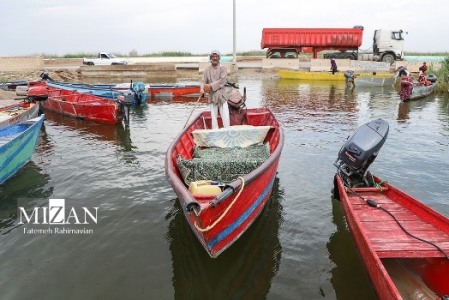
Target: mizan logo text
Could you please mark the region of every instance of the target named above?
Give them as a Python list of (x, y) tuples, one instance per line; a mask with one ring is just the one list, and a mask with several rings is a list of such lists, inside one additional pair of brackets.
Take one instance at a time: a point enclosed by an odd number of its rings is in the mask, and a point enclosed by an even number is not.
[(29, 214), (23, 207), (19, 207), (20, 218), (19, 224), (45, 224), (56, 225), (79, 224), (90, 224), (94, 223), (97, 224), (98, 218), (98, 207), (94, 207), (90, 209), (83, 207), (77, 210), (73, 207), (66, 213), (65, 199), (49, 199), (49, 203), (48, 207), (35, 207)]

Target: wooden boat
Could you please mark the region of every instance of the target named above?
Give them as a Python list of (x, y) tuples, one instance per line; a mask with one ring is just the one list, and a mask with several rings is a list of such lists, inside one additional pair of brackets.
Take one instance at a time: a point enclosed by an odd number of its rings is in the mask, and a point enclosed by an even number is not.
[[(331, 72), (312, 72), (308, 71), (288, 70), (278, 70), (278, 74), (281, 79), (292, 79), (308, 81), (345, 81), (346, 79), (344, 72), (338, 72), (334, 74)], [(356, 76), (358, 78), (367, 78), (388, 77), (393, 76), (389, 73), (376, 73), (374, 76), (373, 73), (357, 73)]]
[(401, 82), (400, 97), (401, 101), (410, 101), (422, 98), (432, 94), (436, 87), (437, 83), (437, 79), (433, 74), (424, 81), (426, 82), (415, 82), (411, 76), (405, 76), (401, 78)]
[[(339, 197), (345, 213), (347, 222), (357, 248), (379, 299), (409, 299), (412, 294), (423, 294), (430, 298), (414, 298), (418, 299), (438, 299), (444, 295), (449, 295), (449, 257), (445, 257), (443, 253), (432, 245), (413, 238), (404, 232), (400, 224), (417, 237), (437, 244), (445, 253), (449, 253), (449, 220), (445, 217), (412, 197), (389, 184), (375, 177), (376, 187), (346, 188), (341, 178), (336, 176)], [(382, 209), (368, 205), (363, 199), (373, 200), (382, 207)], [(391, 212), (398, 221), (397, 223), (390, 214), (383, 210)]]
[(28, 87), (28, 97), (31, 99), (40, 101), (40, 105), (45, 109), (51, 110), (65, 115), (91, 121), (94, 121), (103, 123), (114, 124), (121, 122), (123, 115), (119, 103), (110, 99), (97, 96), (64, 89), (55, 88), (48, 85), (44, 82), (40, 82)]
[(72, 83), (61, 82), (51, 81), (47, 81), (47, 85), (59, 89), (64, 89), (81, 93), (88, 93), (97, 96), (117, 100), (121, 92), (118, 91), (111, 88), (106, 87), (102, 87), (88, 84)]
[(250, 226), (261, 212), (270, 197), (284, 141), (283, 130), (270, 110), (262, 107), (257, 109), (246, 109), (246, 125), (234, 124), (230, 127), (211, 130), (211, 119), (210, 112), (203, 112), (194, 119), (173, 142), (168, 149), (165, 162), (166, 176), (177, 195), (188, 223), (200, 242), (211, 257), (216, 257), (225, 250), (241, 236)]
[(333, 72), (311, 72), (307, 71), (287, 70), (280, 70), (279, 69), (278, 74), (281, 79), (292, 79), (310, 81), (345, 81), (345, 77), (343, 73), (344, 72), (338, 72), (334, 74), (331, 73)]
[(7, 100), (0, 100), (0, 128), (3, 128), (13, 124), (16, 124), (38, 116), (39, 109), (39, 105), (36, 103), (30, 103), (29, 101)]
[(59, 89), (65, 89), (71, 91), (75, 91), (80, 93), (84, 93), (91, 94), (97, 96), (111, 99), (115, 101), (119, 101), (125, 96), (132, 100), (131, 106), (136, 106), (145, 105), (148, 94), (145, 90), (145, 86), (142, 82), (128, 83), (125, 85), (118, 87), (118, 85), (112, 84), (96, 84), (78, 83), (62, 82), (56, 81), (49, 77), (47, 73), (41, 73), (41, 78), (46, 82), (48, 86)]
[(357, 75), (354, 79), (354, 83), (355, 87), (375, 87), (388, 86), (392, 86), (395, 82), (395, 78), (391, 74), (387, 76), (371, 77), (357, 77)]
[(374, 289), (380, 299), (441, 299), (445, 296), (449, 297), (449, 219), (416, 199), (368, 172), (367, 168), (377, 155), (388, 133), (388, 126), (379, 119), (363, 125), (351, 139), (341, 148), (338, 159), (335, 164), (338, 170), (335, 180), (335, 194), (341, 202), (349, 229)]
[[(164, 83), (160, 84), (144, 84), (143, 86), (145, 90), (148, 94), (148, 98), (158, 99), (162, 99), (178, 97), (198, 97), (200, 93), (200, 85), (192, 84), (172, 83)], [(121, 83), (117, 84), (72, 84), (73, 87), (87, 88), (119, 91), (123, 91), (130, 90), (130, 83)]]
[(35, 149), (38, 140), (40, 129), (44, 120), (44, 115), (31, 119), (22, 123), (16, 124), (0, 129), (0, 184), (2, 184), (19, 170), (28, 162), (30, 161)]
[(75, 90), (79, 92), (88, 93), (103, 97), (107, 97), (113, 99), (117, 99), (118, 93), (121, 92), (126, 92), (133, 91), (137, 96), (134, 102), (137, 104), (144, 104), (147, 98), (160, 99), (170, 99), (174, 97), (198, 97), (200, 93), (200, 85), (194, 84), (171, 83), (161, 84), (145, 84), (141, 82), (113, 84), (101, 84), (71, 83), (60, 82), (53, 80), (45, 71), (39, 76), (50, 84), (58, 88), (63, 88), (71, 90)]
[(156, 99), (171, 99), (175, 97), (198, 97), (200, 94), (200, 85), (190, 84), (184, 84), (179, 83), (175, 84), (147, 84), (146, 87), (151, 98)]

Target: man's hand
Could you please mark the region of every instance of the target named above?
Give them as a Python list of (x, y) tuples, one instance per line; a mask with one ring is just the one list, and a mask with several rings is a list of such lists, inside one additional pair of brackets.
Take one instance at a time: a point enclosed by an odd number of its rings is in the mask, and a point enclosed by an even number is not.
[(204, 87), (204, 92), (209, 93), (211, 89), (211, 85), (209, 84), (205, 84)]

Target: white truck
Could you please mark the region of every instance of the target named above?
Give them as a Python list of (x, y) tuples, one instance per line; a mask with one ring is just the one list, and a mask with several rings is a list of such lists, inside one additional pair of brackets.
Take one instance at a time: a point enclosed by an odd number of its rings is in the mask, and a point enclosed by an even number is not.
[(331, 53), (326, 53), (322, 56), (325, 58), (347, 58), (355, 60), (370, 61), (380, 61), (389, 63), (391, 65), (397, 60), (403, 60), (404, 54), (403, 52), (404, 34), (403, 30), (393, 30), (379, 29), (374, 31), (373, 42), (372, 48), (365, 51), (361, 50), (351, 51), (344, 50)]
[(83, 64), (88, 65), (127, 65), (128, 63), (126, 59), (116, 57), (113, 53), (99, 52), (97, 58), (83, 58)]

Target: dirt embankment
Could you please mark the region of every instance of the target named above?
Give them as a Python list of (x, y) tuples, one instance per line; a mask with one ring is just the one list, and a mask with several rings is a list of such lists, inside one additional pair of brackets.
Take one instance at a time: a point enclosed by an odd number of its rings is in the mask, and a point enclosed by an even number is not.
[[(79, 68), (82, 64), (82, 60), (76, 59), (54, 59), (50, 60), (44, 60), (44, 70), (49, 73), (50, 77), (56, 80), (61, 81), (72, 81), (80, 78), (80, 72)], [(43, 70), (37, 71), (18, 71), (0, 72), (0, 81), (7, 81), (30, 80), (36, 80), (40, 79), (40, 75)]]
[[(53, 60), (46, 60), (44, 64), (44, 69), (49, 75), (52, 78), (59, 81), (76, 81), (80, 80), (80, 75), (79, 66), (82, 65), (82, 60), (64, 59), (57, 59)], [(43, 70), (37, 71), (14, 71), (4, 72), (0, 71), (0, 82), (15, 81), (19, 81), (24, 80), (28, 81), (35, 80), (39, 80), (41, 74)], [(10, 99), (17, 98), (15, 92), (7, 91), (0, 89), (0, 99)]]
[[(4, 72), (0, 71), (0, 82), (11, 81), (27, 80), (27, 81), (40, 79), (40, 75), (44, 70), (48, 73), (50, 77), (57, 81), (74, 82), (82, 82), (82, 79), (80, 70), (80, 66), (82, 66), (82, 59), (49, 59), (44, 61), (44, 66), (43, 70), (35, 71), (14, 71)], [(201, 76), (198, 72), (198, 70), (190, 69), (179, 69), (175, 71), (178, 78), (191, 78), (199, 81)], [(266, 76), (270, 74), (259, 70), (253, 69), (242, 69), (237, 73), (254, 76)], [(260, 61), (260, 57), (241, 57), (236, 61), (245, 63), (249, 62)], [(0, 95), (3, 99), (5, 95)], [(1, 88), (0, 92), (2, 92)]]

